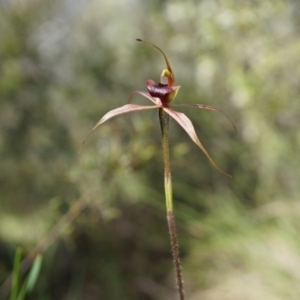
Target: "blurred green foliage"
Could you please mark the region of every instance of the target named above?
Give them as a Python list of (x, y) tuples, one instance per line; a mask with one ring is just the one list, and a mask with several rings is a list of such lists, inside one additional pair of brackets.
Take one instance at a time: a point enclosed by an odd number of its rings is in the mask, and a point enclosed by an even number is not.
[[(176, 123), (171, 124), (171, 150), (175, 205), (188, 299), (299, 299), (300, 261), (298, 236), (299, 228), (299, 181), (300, 111), (298, 107), (300, 92), (299, 36), (300, 4), (296, 1), (216, 1), (212, 0), (190, 1), (41, 1), (0, 1), (0, 259), (0, 285), (12, 271), (15, 247), (20, 245), (30, 251), (75, 203), (85, 200), (81, 211), (44, 255), (44, 264), (31, 299), (174, 299), (173, 274), (164, 206), (163, 170), (158, 119), (155, 112), (142, 112), (118, 117), (104, 125), (89, 139), (82, 153), (77, 154), (83, 137), (106, 112), (125, 103), (132, 90), (145, 90), (145, 79), (158, 80), (163, 64), (161, 56), (152, 49), (135, 42), (138, 36), (161, 46), (168, 56), (181, 89), (176, 99), (177, 103), (200, 103), (214, 105), (230, 115), (238, 129), (237, 137), (225, 117), (214, 112), (183, 109), (193, 122), (201, 140), (219, 166), (233, 176), (231, 180), (218, 173)], [(133, 101), (147, 101), (138, 97)]]

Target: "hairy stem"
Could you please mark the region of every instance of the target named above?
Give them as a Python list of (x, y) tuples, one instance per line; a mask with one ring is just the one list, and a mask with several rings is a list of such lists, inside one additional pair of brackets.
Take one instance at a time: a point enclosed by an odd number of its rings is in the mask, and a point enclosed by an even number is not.
[(173, 213), (172, 185), (171, 171), (169, 151), (169, 140), (168, 136), (169, 130), (169, 116), (161, 107), (159, 110), (159, 118), (161, 127), (162, 137), (162, 143), (164, 163), (164, 169), (165, 191), (166, 203), (167, 213), (167, 217), (169, 232), (171, 243), (171, 247), (176, 276), (177, 286), (179, 297), (180, 300), (184, 300), (185, 299), (184, 295), (183, 280), (180, 260), (177, 234), (174, 214)]

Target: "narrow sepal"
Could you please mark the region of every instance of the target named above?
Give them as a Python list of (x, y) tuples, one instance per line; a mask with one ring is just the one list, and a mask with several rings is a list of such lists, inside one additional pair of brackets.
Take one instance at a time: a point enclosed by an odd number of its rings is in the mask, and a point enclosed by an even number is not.
[(82, 150), (82, 146), (83, 147), (85, 142), (94, 130), (100, 126), (102, 124), (108, 120), (118, 115), (132, 112), (136, 111), (145, 110), (151, 109), (158, 108), (158, 106), (144, 106), (132, 104), (127, 104), (125, 105), (117, 108), (110, 111), (102, 117), (99, 121), (87, 135), (84, 139), (81, 146), (80, 151)]
[(168, 60), (165, 54), (160, 48), (153, 44), (144, 40), (140, 39), (136, 39), (137, 41), (142, 42), (151, 46), (155, 48), (159, 51), (160, 51), (164, 58), (167, 68), (168, 73), (164, 70), (163, 72), (164, 76), (168, 78), (168, 85), (171, 86), (175, 85), (175, 78), (172, 69)]
[(198, 138), (193, 125), (189, 118), (184, 114), (173, 110), (169, 108), (163, 107), (164, 111), (168, 113), (174, 120), (178, 122), (178, 123), (187, 133), (193, 141), (202, 151), (214, 167), (220, 172), (229, 177), (231, 177), (230, 175), (220, 169), (213, 160), (208, 153)]
[(233, 127), (235, 131), (236, 135), (237, 133), (237, 129), (230, 117), (223, 111), (220, 109), (216, 108), (216, 107), (204, 104), (174, 104), (173, 107), (175, 106), (180, 107), (178, 106), (185, 107), (190, 107), (204, 109), (208, 110), (217, 111), (223, 113), (225, 116), (229, 121)]

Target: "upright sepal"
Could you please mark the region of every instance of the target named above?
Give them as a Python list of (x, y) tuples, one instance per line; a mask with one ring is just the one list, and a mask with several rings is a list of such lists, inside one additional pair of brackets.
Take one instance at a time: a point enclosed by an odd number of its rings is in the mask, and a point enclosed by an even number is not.
[(172, 86), (175, 85), (175, 78), (172, 69), (168, 60), (165, 54), (160, 48), (153, 44), (149, 42), (145, 41), (141, 39), (135, 39), (138, 41), (142, 42), (151, 46), (157, 49), (163, 56), (167, 67), (167, 71), (165, 68), (163, 71), (161, 77), (163, 77), (167, 78), (167, 82), (168, 86)]

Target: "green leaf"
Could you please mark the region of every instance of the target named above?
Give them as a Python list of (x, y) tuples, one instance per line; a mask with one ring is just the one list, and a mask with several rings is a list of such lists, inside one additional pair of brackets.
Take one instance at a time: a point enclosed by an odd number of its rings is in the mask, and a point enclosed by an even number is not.
[(10, 296), (10, 300), (16, 300), (18, 295), (20, 282), (20, 272), (21, 266), (22, 252), (21, 248), (17, 248), (14, 259), (14, 264), (12, 278), (12, 287)]
[(17, 300), (24, 300), (26, 295), (32, 291), (35, 284), (38, 278), (38, 274), (39, 275), (42, 263), (42, 257), (39, 253), (35, 259), (28, 275), (23, 284), (19, 294)]
[(28, 276), (27, 289), (28, 292), (31, 292), (38, 278), (42, 264), (42, 256), (40, 253), (35, 259), (33, 263), (33, 265)]

